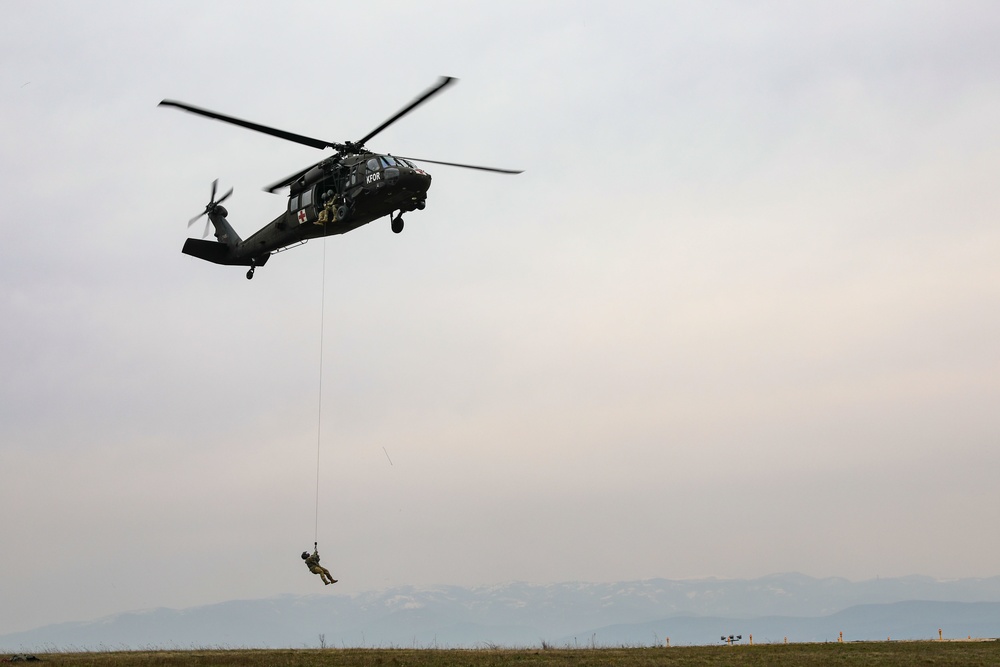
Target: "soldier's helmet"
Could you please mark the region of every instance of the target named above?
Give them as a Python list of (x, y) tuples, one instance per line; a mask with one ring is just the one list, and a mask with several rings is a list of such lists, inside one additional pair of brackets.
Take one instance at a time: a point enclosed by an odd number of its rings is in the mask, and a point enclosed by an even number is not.
[(308, 552), (304, 552), (306, 551), (302, 552), (301, 557), (303, 559), (307, 559), (309, 555)]

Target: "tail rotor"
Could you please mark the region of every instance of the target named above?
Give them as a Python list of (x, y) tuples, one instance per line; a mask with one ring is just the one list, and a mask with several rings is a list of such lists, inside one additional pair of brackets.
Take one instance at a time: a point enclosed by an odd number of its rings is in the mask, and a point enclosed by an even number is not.
[(207, 238), (209, 231), (209, 225), (212, 214), (218, 214), (224, 217), (228, 217), (228, 211), (220, 204), (233, 194), (234, 189), (231, 188), (217, 200), (215, 199), (217, 190), (218, 178), (212, 182), (210, 201), (206, 206), (203, 212), (200, 213), (191, 219), (188, 224), (189, 228), (202, 217), (207, 215), (209, 218), (206, 223), (202, 238)]

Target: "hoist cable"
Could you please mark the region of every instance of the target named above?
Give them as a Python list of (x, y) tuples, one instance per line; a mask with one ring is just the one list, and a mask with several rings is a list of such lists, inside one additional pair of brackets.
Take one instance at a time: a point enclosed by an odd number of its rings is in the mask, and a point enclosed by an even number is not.
[(325, 284), (326, 262), (326, 239), (324, 238), (322, 243), (323, 247), (321, 294), (321, 308), (319, 366), (317, 430), (316, 473), (315, 523), (314, 530), (314, 540), (318, 544), (318, 526), (320, 479), (320, 458), (322, 430), (322, 416), (323, 360), (325, 313)]

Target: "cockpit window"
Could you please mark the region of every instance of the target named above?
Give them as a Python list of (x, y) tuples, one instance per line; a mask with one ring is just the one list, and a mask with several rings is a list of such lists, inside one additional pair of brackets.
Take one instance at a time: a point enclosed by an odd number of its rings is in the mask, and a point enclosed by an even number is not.
[(373, 158), (368, 160), (366, 164), (368, 171), (379, 171), (379, 163), (377, 159)]
[(394, 159), (396, 159), (397, 163), (407, 167), (413, 168), (413, 165), (408, 160), (401, 158), (398, 157)]
[(388, 166), (396, 166), (396, 160), (391, 156), (387, 156), (382, 157), (383, 162), (388, 164), (386, 165)]

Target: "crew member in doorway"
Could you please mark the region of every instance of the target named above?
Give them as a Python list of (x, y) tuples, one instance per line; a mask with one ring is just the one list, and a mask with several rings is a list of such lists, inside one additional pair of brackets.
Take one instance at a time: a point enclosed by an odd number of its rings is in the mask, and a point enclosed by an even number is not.
[(331, 190), (323, 194), (323, 206), (319, 211), (317, 219), (313, 224), (322, 225), (338, 221), (337, 212), (340, 198), (336, 196), (334, 192)]
[(314, 542), (314, 552), (310, 555), (307, 551), (302, 552), (301, 556), (310, 572), (320, 575), (325, 585), (337, 583), (337, 580), (332, 578), (331, 573), (325, 568), (319, 564), (320, 558), (318, 551), (318, 545)]

